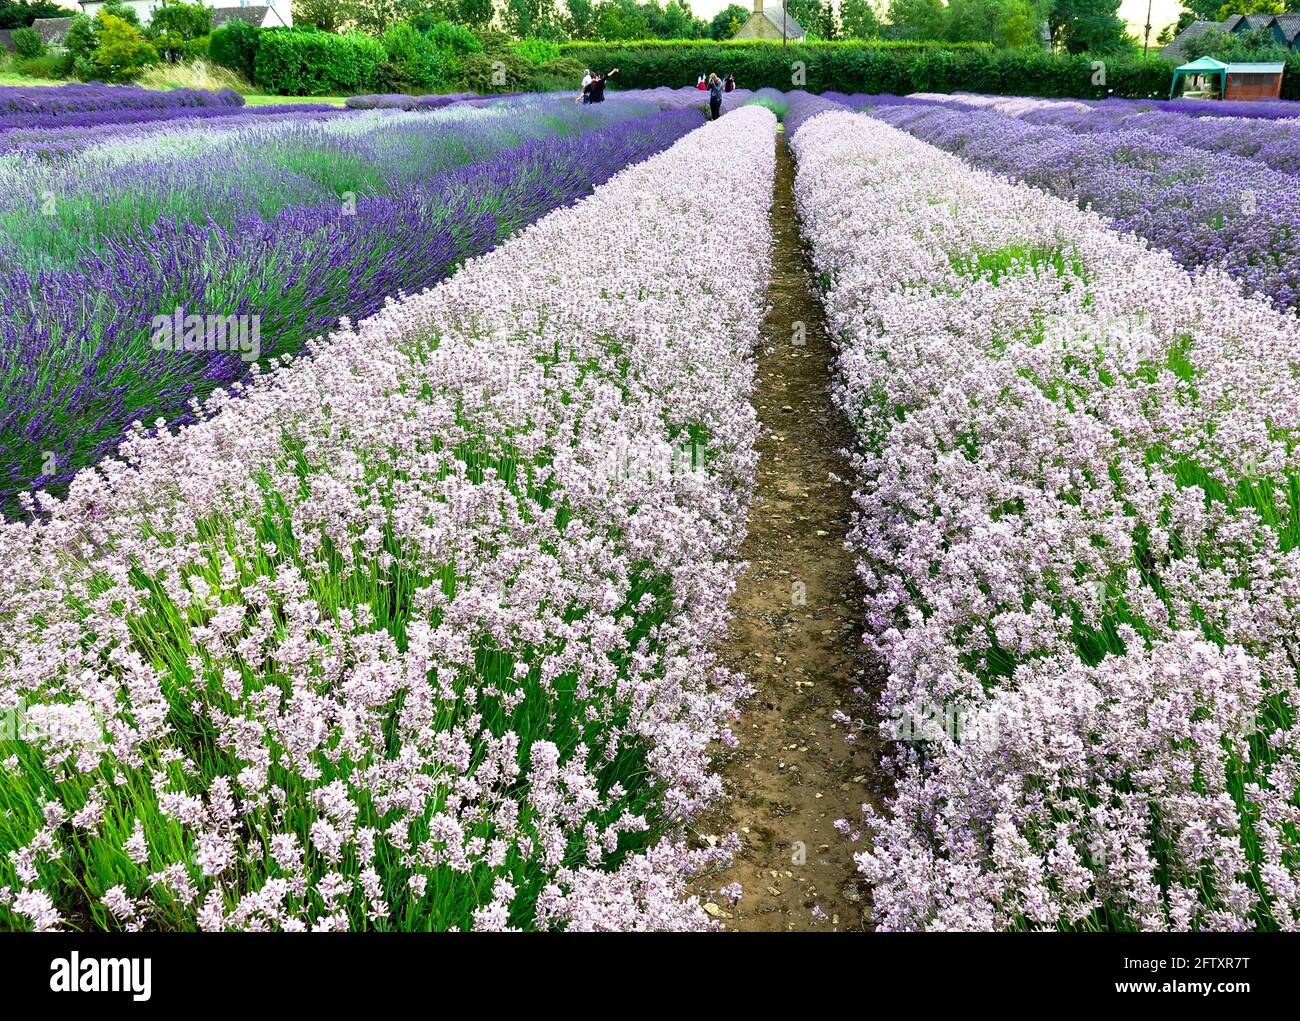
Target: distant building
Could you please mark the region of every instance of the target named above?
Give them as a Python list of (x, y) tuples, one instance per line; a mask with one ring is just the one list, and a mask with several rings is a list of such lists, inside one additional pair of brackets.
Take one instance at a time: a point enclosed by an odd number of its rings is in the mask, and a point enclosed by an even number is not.
[(1300, 34), (1300, 14), (1289, 13), (1280, 15), (1264, 14), (1233, 15), (1221, 22), (1207, 21), (1194, 21), (1160, 51), (1161, 56), (1174, 61), (1186, 60), (1183, 44), (1214, 29), (1229, 35), (1262, 29), (1268, 30), (1279, 47), (1290, 50), (1296, 49), (1296, 41)]
[(799, 40), (805, 36), (805, 30), (791, 17), (784, 11), (784, 5), (771, 12), (764, 9), (764, 0), (754, 0), (754, 11), (733, 37), (734, 39)]
[[(63, 18), (47, 18), (34, 20), (31, 26), (38, 34), (46, 46), (61, 46), (72, 20), (71, 16)], [(13, 51), (12, 30), (0, 30), (0, 47)]]
[[(196, 0), (212, 8), (212, 25), (215, 30), (235, 20), (243, 20), (257, 27), (293, 27), (291, 0), (268, 0), (263, 4), (253, 4), (243, 0), (236, 4), (211, 0)], [(142, 25), (151, 21), (154, 12), (165, 5), (161, 0), (122, 0), (122, 5), (135, 10)], [(83, 12), (90, 17), (96, 16), (105, 5), (106, 0), (80, 0), (79, 5)]]

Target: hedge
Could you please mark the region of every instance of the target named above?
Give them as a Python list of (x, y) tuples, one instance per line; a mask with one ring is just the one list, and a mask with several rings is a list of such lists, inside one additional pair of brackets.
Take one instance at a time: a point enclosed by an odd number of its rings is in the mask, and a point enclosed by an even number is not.
[[(735, 74), (740, 88), (804, 88), (811, 92), (837, 91), (849, 93), (969, 92), (1066, 98), (1103, 98), (1108, 95), (1136, 98), (1167, 97), (1173, 65), (1159, 57), (1106, 59), (1104, 80), (1094, 85), (1094, 58), (1033, 51), (994, 50), (983, 47), (954, 47), (849, 43), (778, 44), (745, 42), (713, 43), (566, 44), (560, 50), (594, 69), (620, 68), (617, 84), (623, 88), (681, 87), (694, 84), (701, 73)], [(792, 73), (802, 65), (805, 79), (801, 84)]]
[(293, 29), (268, 29), (261, 32), (256, 50), (253, 80), (269, 93), (283, 95), (305, 95), (352, 94), (375, 91), (380, 81), (381, 70), (387, 62), (387, 52), (379, 39), (359, 34), (342, 35)]

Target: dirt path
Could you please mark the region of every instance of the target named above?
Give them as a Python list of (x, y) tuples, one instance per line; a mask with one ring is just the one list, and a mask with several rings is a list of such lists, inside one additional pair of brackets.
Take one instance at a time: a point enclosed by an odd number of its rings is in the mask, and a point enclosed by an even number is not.
[[(730, 799), (699, 827), (703, 840), (734, 831), (741, 835), (742, 849), (731, 869), (703, 877), (695, 886), (710, 913), (729, 929), (753, 931), (858, 930), (867, 926), (868, 893), (857, 881), (848, 840), (833, 830), (835, 819), (860, 820), (860, 805), (878, 791), (878, 750), (869, 737), (853, 748), (832, 716), (837, 708), (858, 716), (862, 709), (850, 689), (866, 684), (867, 664), (861, 653), (860, 598), (851, 555), (842, 548), (852, 509), (849, 487), (829, 477), (847, 473), (840, 451), (851, 444), (850, 428), (830, 398), (833, 352), (801, 245), (793, 192), (794, 163), (781, 133), (772, 219), (774, 237), (770, 312), (766, 320), (754, 402), (761, 421), (757, 486), (741, 556), (750, 563), (731, 602), (733, 617), (729, 637), (719, 651), (728, 664), (747, 673), (757, 691), (735, 731), (742, 745), (723, 769)], [(745, 892), (736, 906), (714, 892), (736, 881)]]

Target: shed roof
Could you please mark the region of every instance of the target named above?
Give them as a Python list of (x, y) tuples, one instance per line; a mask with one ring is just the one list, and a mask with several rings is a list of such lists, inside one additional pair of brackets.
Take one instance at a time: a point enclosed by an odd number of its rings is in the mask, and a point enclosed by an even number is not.
[(1250, 62), (1240, 63), (1234, 62), (1227, 65), (1227, 73), (1274, 74), (1281, 74), (1284, 70), (1285, 64), (1281, 62)]

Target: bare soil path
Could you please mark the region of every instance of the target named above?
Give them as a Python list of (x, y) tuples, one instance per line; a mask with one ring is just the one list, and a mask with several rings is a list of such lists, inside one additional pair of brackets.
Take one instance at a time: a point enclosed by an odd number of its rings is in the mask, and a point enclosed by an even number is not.
[[(838, 708), (856, 717), (863, 709), (851, 689), (869, 686), (870, 671), (861, 648), (861, 600), (851, 554), (842, 547), (853, 511), (849, 486), (831, 477), (848, 475), (840, 451), (850, 446), (853, 434), (830, 396), (835, 353), (824, 328), (820, 303), (801, 243), (793, 190), (794, 164), (783, 133), (779, 135), (776, 187), (771, 220), (774, 237), (770, 298), (754, 400), (761, 422), (756, 490), (741, 555), (750, 563), (731, 602), (733, 616), (728, 638), (719, 651), (727, 664), (747, 674), (757, 690), (735, 731), (742, 745), (723, 768), (730, 799), (698, 827), (702, 840), (737, 831), (743, 846), (731, 868), (699, 878), (695, 889), (711, 914), (729, 929), (748, 931), (859, 930), (869, 926), (869, 891), (860, 885), (850, 854), (855, 848), (832, 827), (837, 818), (859, 821), (863, 802), (877, 802), (879, 749), (870, 733), (852, 747), (833, 715)], [(736, 905), (715, 892), (737, 881), (745, 891)]]

